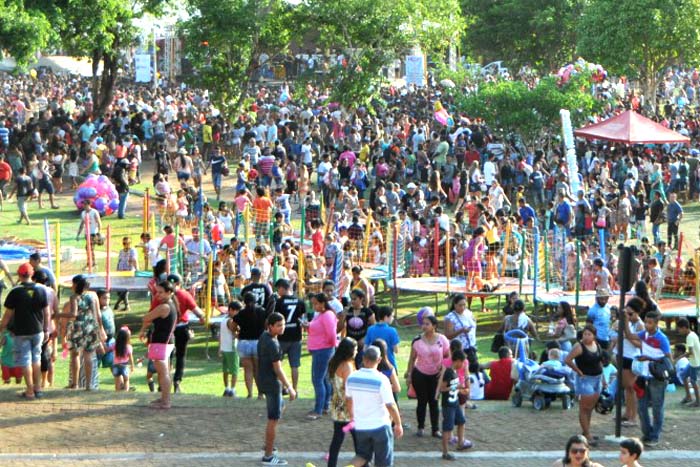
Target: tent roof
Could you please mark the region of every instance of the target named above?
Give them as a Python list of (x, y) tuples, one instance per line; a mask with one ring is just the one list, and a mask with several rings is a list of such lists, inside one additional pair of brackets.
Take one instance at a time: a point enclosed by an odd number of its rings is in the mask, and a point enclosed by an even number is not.
[(690, 138), (682, 135), (659, 124), (633, 111), (629, 110), (623, 113), (598, 123), (587, 126), (574, 131), (576, 136), (588, 139), (597, 139), (631, 144), (644, 143), (652, 144), (667, 143), (690, 143)]

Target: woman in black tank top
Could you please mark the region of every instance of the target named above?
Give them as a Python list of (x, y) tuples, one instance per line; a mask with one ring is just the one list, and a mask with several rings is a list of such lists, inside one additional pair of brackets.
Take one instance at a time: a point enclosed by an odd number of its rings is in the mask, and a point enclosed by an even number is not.
[[(171, 380), (169, 372), (169, 356), (174, 347), (172, 343), (174, 330), (178, 314), (177, 305), (174, 299), (175, 286), (167, 281), (162, 281), (155, 288), (155, 304), (149, 313), (144, 316), (142, 328), (139, 336), (144, 342), (147, 329), (152, 325), (152, 329), (149, 346), (153, 348), (154, 352), (149, 348), (149, 355), (155, 366), (161, 391), (161, 398), (153, 401), (151, 406), (156, 409), (162, 409), (166, 410), (170, 408), (170, 394)], [(160, 352), (161, 357), (154, 357), (157, 346), (165, 346), (164, 351)]]
[(577, 374), (576, 381), (576, 393), (579, 398), (579, 419), (583, 434), (589, 441), (592, 446), (596, 444), (590, 433), (590, 426), (592, 413), (598, 401), (603, 384), (602, 372), (603, 368), (602, 361), (603, 351), (596, 341), (596, 328), (588, 324), (583, 331), (581, 341), (575, 345), (566, 359), (566, 364)]

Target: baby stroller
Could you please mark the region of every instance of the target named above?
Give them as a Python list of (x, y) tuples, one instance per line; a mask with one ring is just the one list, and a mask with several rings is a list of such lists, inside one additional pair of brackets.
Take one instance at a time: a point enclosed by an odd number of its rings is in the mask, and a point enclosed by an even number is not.
[(546, 368), (541, 368), (535, 361), (530, 360), (518, 363), (519, 379), (515, 386), (511, 400), (513, 407), (521, 407), (523, 400), (528, 400), (532, 402), (535, 410), (542, 410), (549, 407), (551, 403), (559, 398), (562, 403), (562, 409), (567, 410), (572, 407), (572, 402), (571, 389), (566, 384), (566, 374)]
[(559, 398), (562, 403), (562, 410), (569, 410), (572, 406), (571, 388), (566, 384), (566, 374), (546, 367), (542, 367), (536, 362), (525, 357), (520, 350), (524, 348), (523, 340), (527, 340), (527, 336), (523, 331), (521, 335), (516, 335), (511, 331), (505, 336), (506, 340), (513, 339), (518, 340), (516, 347), (522, 358), (516, 364), (518, 372), (518, 381), (515, 386), (511, 398), (512, 406), (521, 407), (524, 399), (531, 401), (535, 410), (542, 410), (549, 407), (551, 403)]

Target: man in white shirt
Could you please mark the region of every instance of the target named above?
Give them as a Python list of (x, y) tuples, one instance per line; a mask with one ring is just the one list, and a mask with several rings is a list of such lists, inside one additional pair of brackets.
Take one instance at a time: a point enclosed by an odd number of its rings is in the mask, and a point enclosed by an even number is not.
[(490, 188), (496, 178), (497, 170), (495, 162), (494, 163), (495, 156), (491, 155), (484, 164), (483, 169), (484, 182), (486, 186)]
[[(374, 459), (373, 465), (377, 467), (387, 467), (393, 465), (393, 451), (394, 437), (399, 438), (403, 437), (403, 432), (400, 414), (391, 390), (391, 385), (388, 378), (377, 370), (381, 355), (378, 347), (370, 345), (365, 348), (363, 359), (363, 368), (351, 374), (347, 379), (345, 393), (348, 412), (353, 422), (356, 436), (356, 454), (351, 463), (357, 467), (363, 466)], [(392, 431), (392, 421), (394, 426)]]

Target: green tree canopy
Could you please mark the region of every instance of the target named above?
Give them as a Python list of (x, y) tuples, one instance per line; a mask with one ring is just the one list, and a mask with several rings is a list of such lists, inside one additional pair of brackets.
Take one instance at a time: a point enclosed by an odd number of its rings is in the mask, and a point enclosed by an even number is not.
[(290, 30), (287, 23), (292, 6), (282, 0), (189, 0), (190, 19), (181, 25), (186, 39), (186, 52), (193, 64), (197, 74), (195, 78), (203, 86), (212, 91), (213, 101), (227, 111), (239, 107), (247, 87), (253, 78), (259, 55), (263, 52), (278, 52), (288, 45), (290, 38)]
[(26, 6), (22, 0), (0, 0), (0, 47), (12, 56), (20, 67), (26, 66), (35, 59), (36, 54), (47, 46), (51, 40), (57, 38), (49, 21), (43, 11), (30, 5)]
[(560, 86), (556, 77), (551, 76), (541, 79), (536, 87), (530, 89), (524, 82), (518, 81), (501, 80), (482, 84), (477, 92), (466, 95), (458, 93), (455, 97), (456, 110), (464, 113), (473, 118), (482, 118), (495, 130), (505, 134), (513, 132), (521, 135), (525, 141), (531, 144), (550, 135), (559, 134), (561, 123), (559, 109), (570, 109), (572, 122), (575, 127), (583, 124), (587, 118), (600, 110), (604, 102), (595, 99), (590, 92), (590, 75), (583, 73), (574, 76), (565, 84)]
[(331, 90), (331, 98), (348, 106), (367, 105), (383, 83), (381, 69), (416, 45), (429, 54), (443, 54), (452, 43), (457, 43), (464, 28), (464, 23), (457, 0), (434, 2), (426, 0), (348, 0), (341, 2), (334, 0), (308, 0), (301, 4), (297, 14), (297, 24), (303, 25), (302, 34), (311, 31), (319, 31), (320, 46), (341, 51), (346, 58), (347, 66), (332, 69), (325, 79)]
[(678, 64), (696, 64), (700, 56), (700, 0), (591, 0), (578, 26), (579, 33), (577, 46), (579, 54), (600, 63), (613, 73), (626, 74), (641, 81), (648, 104), (655, 109), (656, 87), (659, 76), (667, 66)]
[(469, 25), (465, 36), (466, 54), (475, 59), (480, 57), (484, 63), (501, 60), (516, 66), (527, 64), (550, 71), (572, 60), (576, 44), (576, 23), (587, 0), (462, 0), (462, 6)]

